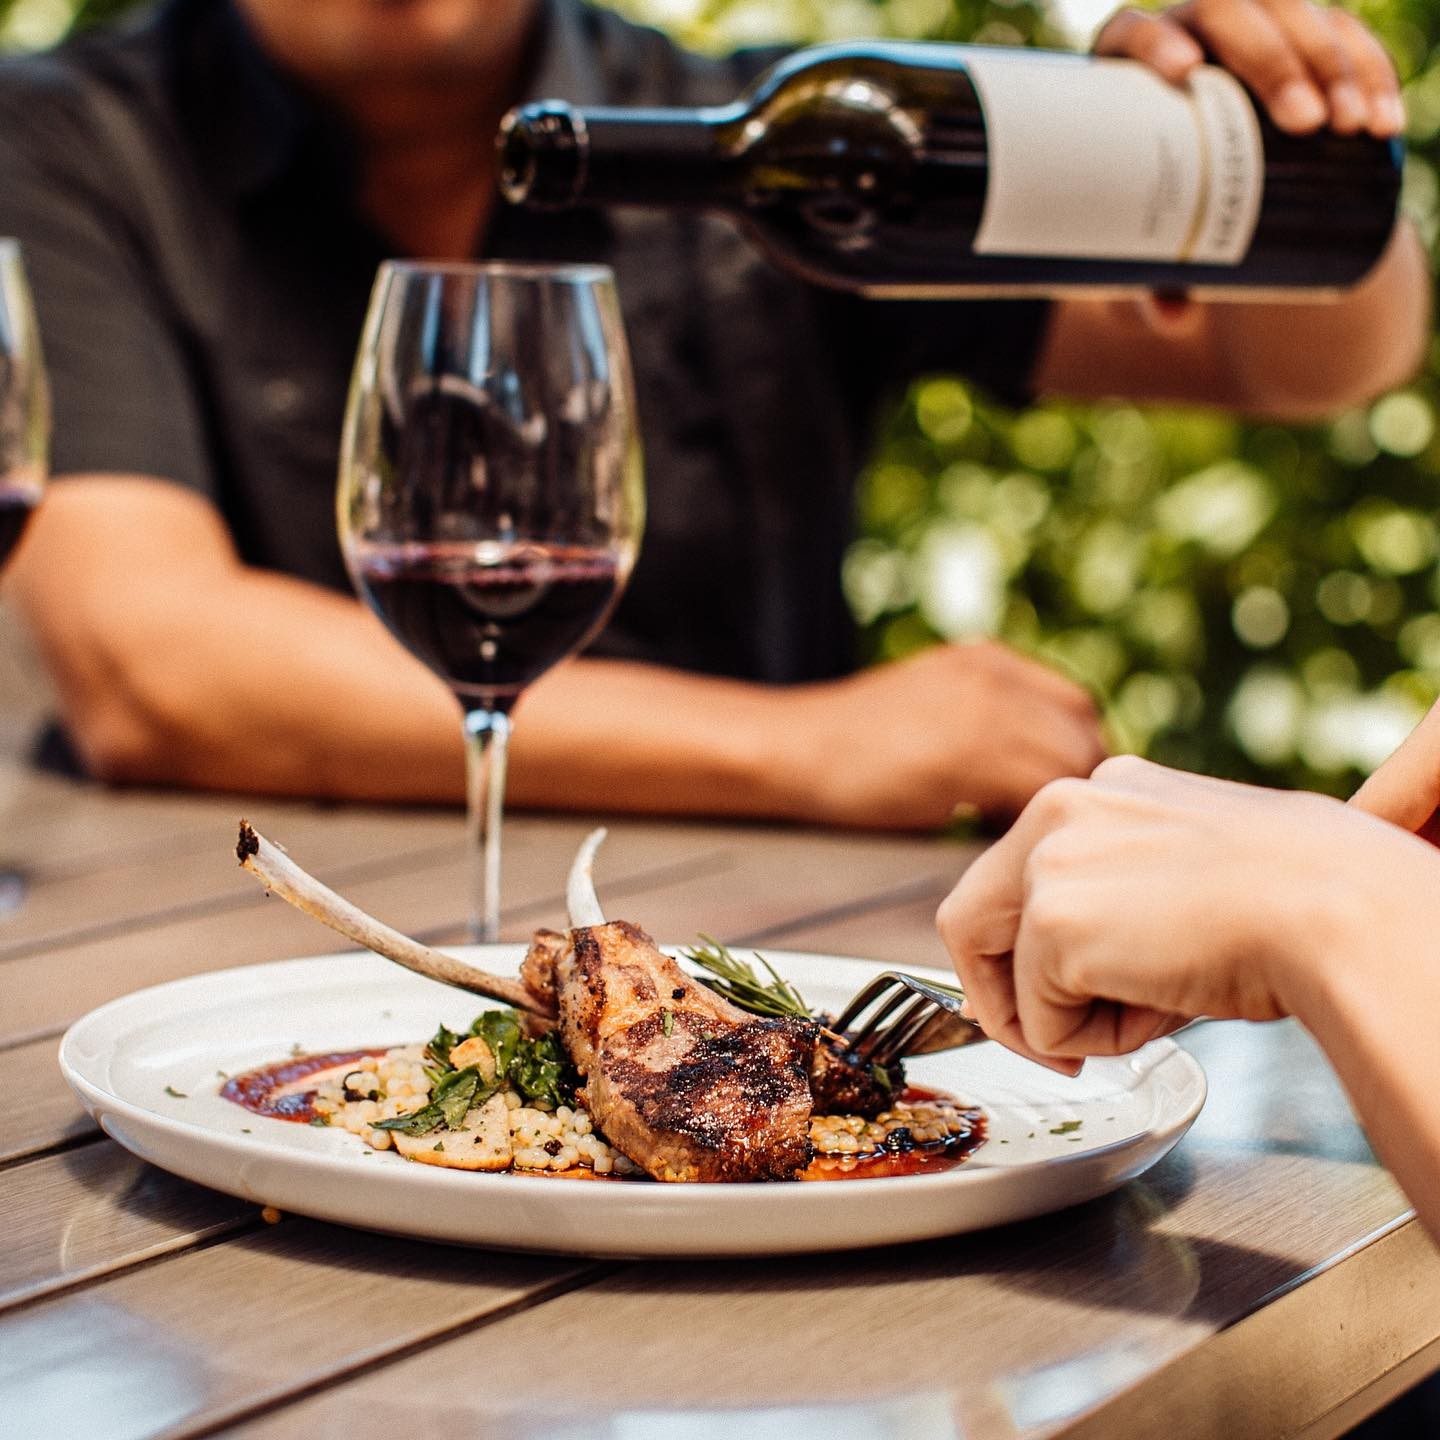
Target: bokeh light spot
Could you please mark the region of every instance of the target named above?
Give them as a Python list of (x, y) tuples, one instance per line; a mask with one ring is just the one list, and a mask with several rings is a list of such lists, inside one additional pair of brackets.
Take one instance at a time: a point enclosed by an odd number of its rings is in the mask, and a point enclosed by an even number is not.
[(1289, 629), (1290, 613), (1288, 604), (1279, 592), (1267, 586), (1252, 586), (1241, 593), (1234, 602), (1231, 618), (1234, 631), (1244, 644), (1254, 649), (1272, 648), (1283, 639)]
[(1435, 417), (1429, 402), (1414, 392), (1402, 391), (1383, 397), (1371, 410), (1369, 424), (1371, 436), (1380, 449), (1397, 456), (1408, 457), (1417, 455), (1427, 447), (1434, 433)]

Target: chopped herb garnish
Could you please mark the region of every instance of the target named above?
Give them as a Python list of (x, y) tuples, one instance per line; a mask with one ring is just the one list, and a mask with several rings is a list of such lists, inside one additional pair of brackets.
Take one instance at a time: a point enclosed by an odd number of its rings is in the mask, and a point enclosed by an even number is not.
[(755, 951), (755, 957), (771, 976), (770, 984), (760, 980), (752, 966), (740, 960), (726, 947), (712, 937), (702, 934), (699, 938), (702, 944), (684, 950), (685, 957), (715, 978), (701, 977), (701, 982), (742, 1009), (765, 1016), (812, 1019), (812, 1012), (797, 990), (780, 976), (763, 956)]
[(1062, 1122), (1048, 1131), (1053, 1135), (1070, 1135), (1081, 1128), (1083, 1122), (1079, 1118)]
[(249, 1134), (253, 1133), (251, 1129), (246, 1127), (242, 1127), (240, 1133), (245, 1134)]
[(667, 1038), (673, 1034), (674, 1026), (674, 1017), (672, 1013), (669, 1009), (662, 1009), (662, 1027), (663, 1033)]
[(573, 1102), (578, 1080), (557, 1033), (552, 1031), (535, 1040), (526, 1039), (513, 1011), (495, 1010), (480, 1014), (467, 1033), (484, 1039), (496, 1060), (495, 1080), (486, 1082), (475, 1065), (452, 1070), (449, 1055), (466, 1037), (442, 1026), (426, 1047), (427, 1071), (433, 1083), (429, 1102), (411, 1114), (373, 1122), (373, 1128), (421, 1136), (441, 1127), (451, 1130), (462, 1129), (467, 1113), (505, 1088), (514, 1089), (526, 1102), (546, 1104), (552, 1109)]
[(888, 1070), (877, 1062), (870, 1065), (870, 1073), (873, 1080), (880, 1088), (888, 1092), (893, 1091), (893, 1081)]
[(437, 1152), (443, 1152), (445, 1147), (443, 1141), (437, 1141), (433, 1147), (433, 1150)]
[(442, 1073), (450, 1067), (450, 1053), (465, 1037), (450, 1030), (442, 1024), (425, 1047), (424, 1058), (437, 1066)]
[(168, 1095), (174, 1098), (189, 1098), (187, 1092), (182, 1092), (171, 1085), (167, 1084), (164, 1088), (164, 1092)]
[(330, 1124), (327, 1116), (317, 1114), (310, 1119), (309, 1124), (313, 1126), (322, 1127), (326, 1127)]

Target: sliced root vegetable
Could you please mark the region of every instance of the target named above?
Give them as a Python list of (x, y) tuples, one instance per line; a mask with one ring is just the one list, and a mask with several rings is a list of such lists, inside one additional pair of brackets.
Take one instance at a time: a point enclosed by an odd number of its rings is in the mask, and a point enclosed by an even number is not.
[(512, 1168), (513, 1152), (507, 1110), (503, 1095), (497, 1094), (469, 1113), (462, 1128), (434, 1130), (423, 1136), (411, 1136), (398, 1131), (392, 1133), (392, 1139), (398, 1152), (406, 1158), (440, 1167), (471, 1171), (498, 1171)]

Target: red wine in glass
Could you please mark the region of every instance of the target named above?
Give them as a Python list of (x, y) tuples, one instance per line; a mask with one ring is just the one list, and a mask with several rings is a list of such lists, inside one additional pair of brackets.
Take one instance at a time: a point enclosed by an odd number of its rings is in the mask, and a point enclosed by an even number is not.
[(535, 543), (436, 542), (367, 545), (355, 555), (355, 570), (367, 599), (390, 630), (464, 701), (480, 699), (492, 708), (508, 709), (525, 687), (559, 660), (583, 646), (599, 629), (619, 594), (623, 577), (620, 557), (607, 548)]

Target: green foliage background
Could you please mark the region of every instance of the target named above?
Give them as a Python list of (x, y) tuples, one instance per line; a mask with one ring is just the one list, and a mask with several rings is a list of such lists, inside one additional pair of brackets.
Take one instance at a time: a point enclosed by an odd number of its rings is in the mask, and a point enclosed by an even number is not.
[[(1395, 745), (1440, 691), (1440, 433), (1435, 425), (1440, 346), (1423, 375), (1405, 389), (1325, 426), (1294, 428), (1240, 423), (1220, 415), (1114, 406), (1049, 405), (1013, 414), (951, 376), (920, 379), (886, 422), (862, 489), (862, 535), (847, 561), (846, 586), (874, 657), (896, 657), (939, 639), (990, 633), (1063, 666), (1102, 696), (1118, 746), (1214, 773), (1344, 792)], [(703, 47), (871, 34), (1081, 46), (1103, 15), (1104, 0), (1055, 0), (1058, 7), (1002, 0), (612, 0), (616, 7)], [(1352, 7), (1383, 37), (1404, 78), (1411, 126), (1405, 203), (1434, 251), (1440, 202), (1440, 4), (1435, 0), (1352, 0)], [(0, 0), (0, 45), (37, 45), (128, 7), (130, 0)]]

